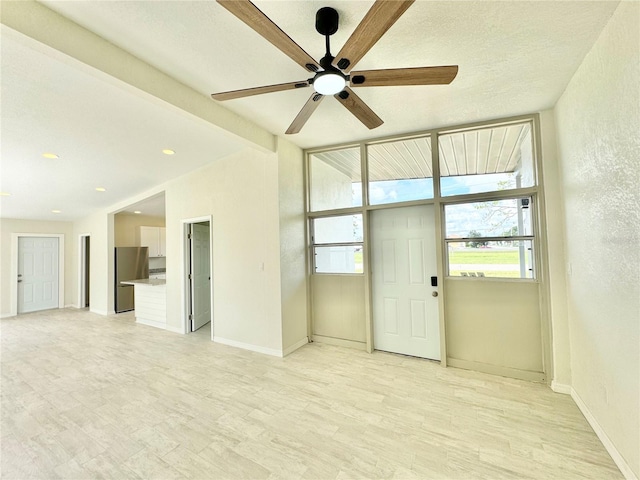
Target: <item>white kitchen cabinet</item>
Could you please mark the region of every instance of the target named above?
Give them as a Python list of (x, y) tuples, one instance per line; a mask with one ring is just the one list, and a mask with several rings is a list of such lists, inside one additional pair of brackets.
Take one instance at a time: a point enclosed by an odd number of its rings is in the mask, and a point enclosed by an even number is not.
[(162, 227), (139, 226), (139, 246), (145, 246), (149, 248), (149, 257), (166, 257), (166, 228)]

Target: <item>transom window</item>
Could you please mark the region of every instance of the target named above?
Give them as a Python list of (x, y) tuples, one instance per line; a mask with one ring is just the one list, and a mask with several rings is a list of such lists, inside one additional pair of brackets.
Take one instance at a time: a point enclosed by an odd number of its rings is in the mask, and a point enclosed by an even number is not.
[(439, 135), (438, 140), (441, 183), (442, 197), (531, 187), (535, 185), (535, 176), (531, 122), (476, 129)]

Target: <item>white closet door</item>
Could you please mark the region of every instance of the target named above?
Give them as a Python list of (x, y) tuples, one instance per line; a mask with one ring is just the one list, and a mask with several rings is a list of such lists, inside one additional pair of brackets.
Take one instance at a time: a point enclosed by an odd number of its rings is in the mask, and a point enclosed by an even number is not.
[(52, 237), (18, 237), (18, 313), (25, 313), (59, 307), (58, 282), (58, 238)]

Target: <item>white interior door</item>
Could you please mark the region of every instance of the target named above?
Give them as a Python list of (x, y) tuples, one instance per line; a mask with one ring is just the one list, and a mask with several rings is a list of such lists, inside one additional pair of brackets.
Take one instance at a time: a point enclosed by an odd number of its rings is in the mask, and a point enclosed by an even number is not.
[(438, 289), (431, 286), (431, 276), (437, 276), (433, 205), (386, 209), (374, 211), (371, 218), (374, 348), (381, 350), (431, 359), (440, 360), (440, 341), (438, 299), (431, 294)]
[(210, 238), (209, 225), (201, 224), (193, 224), (191, 231), (191, 241), (192, 249), (191, 253), (192, 289), (192, 331), (194, 331), (211, 321), (210, 254)]
[(18, 300), (17, 309), (18, 313), (25, 313), (53, 308), (57, 308), (59, 299), (58, 292), (58, 238), (52, 237), (18, 237)]

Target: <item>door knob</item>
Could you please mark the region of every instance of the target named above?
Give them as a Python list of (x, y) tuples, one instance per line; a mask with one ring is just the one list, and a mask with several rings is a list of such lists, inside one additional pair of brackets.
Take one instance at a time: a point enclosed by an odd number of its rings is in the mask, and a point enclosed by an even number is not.
[(437, 297), (438, 296), (438, 292), (437, 291), (433, 291), (432, 294), (433, 297)]

